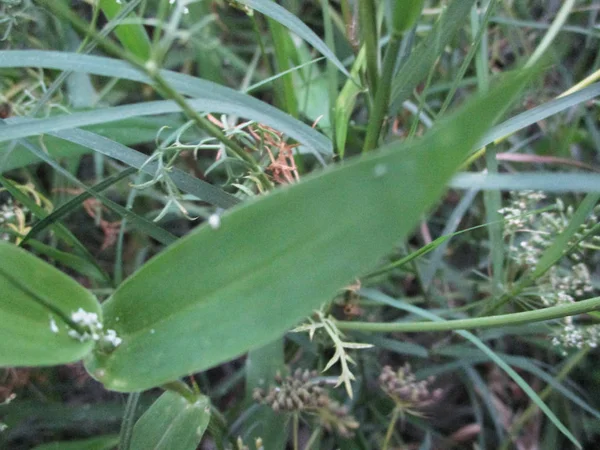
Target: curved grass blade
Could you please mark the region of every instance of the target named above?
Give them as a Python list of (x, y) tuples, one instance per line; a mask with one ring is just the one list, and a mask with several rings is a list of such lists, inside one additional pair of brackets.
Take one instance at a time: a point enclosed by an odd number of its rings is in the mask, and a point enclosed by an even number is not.
[(54, 365), (77, 361), (90, 352), (94, 342), (82, 342), (69, 336), (71, 314), (80, 308), (101, 315), (100, 305), (92, 294), (68, 276), (38, 258), (14, 245), (0, 241), (0, 326), (0, 367)]
[[(526, 357), (517, 356), (496, 352), (496, 354), (512, 366), (513, 366), (528, 372), (546, 383), (552, 388), (579, 407), (586, 411), (600, 421), (600, 411), (590, 406), (586, 401), (570, 390), (560, 381), (558, 381), (552, 372), (548, 373), (538, 366), (538, 361), (532, 360)], [(450, 348), (448, 349), (438, 349), (434, 353), (441, 355), (457, 357), (465, 363), (472, 365), (489, 361), (489, 359), (485, 353), (481, 352), (475, 352), (465, 353), (465, 348), (455, 349)], [(427, 370), (427, 374), (439, 374), (454, 370), (460, 365), (455, 362), (437, 367), (432, 371)]]
[[(155, 239), (165, 245), (169, 245), (177, 240), (176, 236), (146, 219), (114, 202), (102, 194), (95, 191), (80, 181), (43, 151), (25, 140), (19, 142), (27, 149), (34, 154), (40, 159), (48, 164), (55, 170), (73, 183), (99, 200), (106, 206), (121, 216), (128, 219), (137, 228)], [(5, 126), (0, 129), (5, 129)]]
[(345, 76), (350, 77), (350, 75), (340, 60), (335, 55), (331, 49), (305, 24), (297, 17), (275, 2), (268, 0), (237, 0), (241, 3), (261, 13), (279, 23), (310, 44), (339, 69)]
[[(145, 164), (149, 156), (144, 154), (119, 143), (94, 133), (79, 129), (73, 130), (65, 130), (51, 133), (52, 136), (86, 147), (141, 170), (151, 175), (156, 173), (156, 162)], [(194, 177), (179, 169), (175, 168), (169, 173), (172, 180), (179, 189), (213, 205), (226, 209), (240, 202), (240, 200), (211, 184)]]
[[(578, 441), (556, 416), (552, 411), (522, 377), (499, 356), (472, 333), (464, 330), (456, 330), (455, 332), (470, 342), (481, 351), (492, 361), (507, 373), (540, 409), (555, 426), (559, 430), (578, 448), (582, 448)], [(426, 310), (394, 299), (377, 291), (366, 289), (360, 291), (360, 294), (368, 298), (417, 315), (435, 322), (444, 322), (444, 319)]]
[(589, 193), (600, 192), (600, 174), (578, 173), (550, 172), (521, 172), (517, 174), (497, 174), (469, 173), (458, 173), (449, 184), (450, 187), (457, 189), (498, 190), (508, 191), (531, 190), (539, 190), (549, 192), (584, 192)]
[(436, 202), (462, 157), (506, 108), (529, 77), (530, 73), (505, 80), (475, 102), (470, 103), (450, 120), (443, 121), (421, 140), (392, 145), (338, 167), (312, 175), (300, 183), (282, 188), (226, 212), (217, 227), (202, 226), (153, 259), (120, 286), (103, 306), (107, 326), (117, 331), (124, 342), (110, 354), (96, 353), (86, 361), (87, 370), (108, 388), (120, 391), (137, 391), (159, 385), (186, 374), (209, 368), (274, 340), (320, 305), (333, 297), (340, 288), (374, 267), (380, 258), (417, 223), (424, 211)]
[[(86, 129), (92, 133), (96, 133), (106, 138), (117, 142), (125, 146), (130, 146), (154, 141), (160, 128), (164, 126), (176, 129), (183, 125), (183, 121), (175, 116), (171, 117), (159, 116), (161, 117), (139, 117), (116, 122), (111, 122), (92, 126)], [(9, 152), (12, 143), (0, 143), (0, 173), (6, 172), (10, 170), (39, 162), (35, 156), (28, 152)], [(86, 153), (90, 153), (91, 149), (69, 144), (52, 136), (46, 136), (44, 143), (50, 155), (55, 159), (59, 159), (72, 157), (74, 158)], [(19, 118), (9, 118), (7, 123), (18, 123)]]
[(482, 148), (537, 122), (567, 109), (594, 98), (600, 95), (600, 83), (596, 83), (572, 94), (562, 97), (553, 100), (519, 114), (490, 129), (474, 147), (476, 149)]
[(91, 192), (101, 192), (106, 189), (136, 172), (136, 168), (130, 168), (114, 175), (91, 187), (91, 191), (82, 193), (68, 201), (34, 224), (27, 235), (23, 239), (20, 244), (22, 246), (49, 226), (57, 222), (82, 205), (84, 201), (92, 197)]
[[(214, 108), (214, 112), (230, 113), (266, 124), (322, 154), (332, 155), (332, 144), (326, 137), (302, 122), (271, 106), (250, 96), (209, 81), (170, 71), (161, 71), (162, 75), (171, 86), (182, 94), (203, 99), (199, 101)], [(0, 68), (37, 67), (51, 69), (76, 71), (110, 77), (116, 77), (151, 84), (153, 81), (124, 61), (103, 57), (56, 51), (20, 50), (18, 51), (0, 51)]]

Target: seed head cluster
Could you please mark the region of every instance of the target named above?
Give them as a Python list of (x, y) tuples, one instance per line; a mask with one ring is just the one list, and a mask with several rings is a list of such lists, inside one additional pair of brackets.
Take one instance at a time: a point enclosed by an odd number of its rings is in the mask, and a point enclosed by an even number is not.
[(434, 381), (433, 377), (423, 380), (418, 381), (411, 369), (411, 367), (408, 363), (395, 371), (389, 366), (384, 367), (379, 377), (379, 383), (381, 388), (387, 395), (393, 399), (396, 404), (402, 411), (410, 413), (414, 415), (419, 415), (419, 410), (428, 406), (436, 402), (441, 398), (443, 391), (440, 389), (431, 389), (431, 385)]
[(316, 380), (319, 372), (306, 370), (298, 369), (291, 375), (283, 377), (279, 374), (275, 376), (275, 385), (270, 387), (268, 391), (258, 388), (253, 393), (254, 400), (270, 407), (276, 412), (299, 413), (306, 413), (317, 417), (321, 425), (328, 431), (334, 431), (342, 437), (352, 437), (354, 429), (358, 428), (359, 424), (350, 413), (347, 407), (330, 398), (322, 380)]
[(328, 403), (329, 398), (324, 388), (324, 382), (314, 382), (313, 380), (319, 374), (315, 371), (297, 369), (293, 374), (284, 378), (279, 373), (275, 378), (276, 385), (271, 387), (267, 393), (261, 388), (255, 389), (253, 396), (254, 400), (269, 406), (276, 412), (281, 411), (291, 412), (309, 410), (324, 406)]

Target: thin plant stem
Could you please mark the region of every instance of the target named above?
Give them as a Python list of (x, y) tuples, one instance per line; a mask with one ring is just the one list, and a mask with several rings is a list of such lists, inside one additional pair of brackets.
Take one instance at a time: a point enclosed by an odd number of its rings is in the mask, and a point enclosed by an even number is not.
[(478, 45), (482, 40), (492, 13), (495, 8), (497, 0), (493, 0), (489, 2), (485, 15), (483, 16), (479, 25), (480, 27), (466, 56), (460, 68), (458, 73), (454, 79), (452, 86), (439, 111), (438, 116), (442, 116), (450, 104), (474, 56), (478, 48)]
[(384, 442), (382, 448), (382, 450), (387, 450), (391, 440), (400, 412), (400, 409), (396, 406), (393, 411), (392, 417), (388, 426)]
[(323, 429), (319, 426), (315, 428), (315, 429), (312, 433), (304, 448), (304, 450), (310, 450), (311, 447), (319, 440), (322, 430)]
[(295, 413), (293, 413), (292, 421), (293, 435), (293, 449), (295, 450), (299, 450), (299, 442), (298, 438), (299, 426), (299, 415), (296, 411)]
[(391, 84), (395, 67), (401, 44), (401, 34), (393, 32), (389, 41), (384, 58), (382, 74), (378, 84), (377, 90), (371, 116), (369, 120), (363, 151), (366, 152), (372, 150), (376, 147), (384, 121), (389, 102), (391, 89)]
[(492, 328), (519, 325), (556, 319), (590, 312), (600, 308), (600, 297), (595, 297), (586, 300), (524, 312), (467, 319), (459, 319), (440, 322), (395, 322), (391, 323), (385, 322), (364, 322), (336, 321), (335, 323), (340, 330), (351, 330), (367, 332), (420, 332), (445, 331)]
[(196, 402), (198, 396), (189, 386), (180, 380), (175, 380), (161, 385), (161, 388), (164, 390), (175, 392), (183, 397), (190, 403)]
[(373, 0), (359, 0), (359, 4), (360, 26), (362, 37), (366, 52), (366, 61), (368, 82), (370, 93), (370, 97), (374, 100), (377, 92), (379, 75), (379, 62), (378, 31), (376, 19), (376, 8)]
[(272, 75), (275, 73), (267, 53), (266, 48), (264, 44), (264, 40), (262, 36), (259, 24), (255, 15), (254, 14), (250, 16), (254, 32), (256, 36), (259, 46), (263, 63), (268, 74)]
[(119, 436), (119, 443), (118, 450), (129, 450), (130, 448), (133, 431), (133, 427), (135, 423), (135, 412), (139, 401), (140, 395), (139, 391), (129, 394), (124, 413)]
[(525, 68), (531, 67), (537, 63), (542, 56), (551, 45), (556, 36), (558, 35), (572, 10), (575, 4), (575, 0), (565, 0), (554, 21), (525, 65)]

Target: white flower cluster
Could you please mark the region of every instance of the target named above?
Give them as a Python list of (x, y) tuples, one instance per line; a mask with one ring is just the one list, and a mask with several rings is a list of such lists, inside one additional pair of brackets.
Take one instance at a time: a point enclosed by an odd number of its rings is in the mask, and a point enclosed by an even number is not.
[[(0, 207), (0, 226), (13, 222), (16, 218), (15, 208), (10, 198), (7, 203), (1, 206)], [(11, 236), (7, 233), (0, 233), (0, 240), (9, 240)]]
[(504, 233), (505, 236), (513, 235), (515, 232), (527, 230), (527, 226), (533, 224), (535, 217), (533, 214), (527, 216), (527, 212), (535, 209), (538, 203), (547, 197), (542, 192), (534, 191), (514, 191), (510, 192), (511, 199), (509, 205), (497, 211), (503, 215), (505, 220)]
[[(183, 11), (184, 14), (189, 14), (189, 10), (187, 6), (184, 6)], [(191, 1), (179, 0), (180, 3), (184, 3), (182, 4), (185, 5), (189, 3), (191, 3)], [(173, 5), (174, 4), (175, 4), (177, 0), (169, 0), (169, 4)]]
[(72, 329), (67, 332), (69, 336), (82, 342), (84, 342), (92, 340), (97, 342), (100, 341), (116, 347), (120, 345), (123, 340), (117, 336), (116, 331), (111, 329), (103, 330), (103, 324), (100, 322), (96, 313), (87, 312), (80, 307), (76, 312), (72, 313), (71, 318), (74, 322), (86, 330), (82, 333), (76, 330)]
[[(509, 257), (518, 268), (533, 270), (544, 252), (567, 227), (571, 221), (574, 211), (572, 206), (566, 208), (561, 200), (557, 198), (554, 210), (547, 210), (538, 214), (526, 214), (542, 206), (538, 203), (546, 198), (543, 194), (536, 192), (524, 192), (520, 193), (511, 193), (511, 200), (509, 206), (498, 211), (506, 218), (505, 234), (509, 239)], [(590, 239), (583, 239), (598, 222), (597, 216), (600, 210), (597, 206), (594, 214), (582, 225), (569, 244), (569, 248), (577, 241), (575, 249), (561, 263), (554, 266), (543, 276), (537, 280), (538, 295), (544, 306), (548, 307), (571, 303), (580, 298), (592, 295), (593, 289), (589, 268), (583, 261), (588, 250), (597, 250), (600, 237), (595, 236)], [(553, 345), (560, 346), (564, 355), (567, 348), (582, 348), (586, 346), (595, 348), (600, 340), (600, 325), (585, 326), (575, 323), (572, 317), (563, 318), (563, 326), (558, 329), (552, 339)]]
[(562, 353), (565, 357), (567, 353), (566, 349), (571, 348), (583, 349), (587, 347), (592, 348), (596, 348), (600, 339), (600, 325), (595, 325), (583, 326), (573, 323), (572, 317), (566, 317), (564, 320), (564, 327), (563, 327), (557, 331), (552, 339), (552, 344), (562, 349)]

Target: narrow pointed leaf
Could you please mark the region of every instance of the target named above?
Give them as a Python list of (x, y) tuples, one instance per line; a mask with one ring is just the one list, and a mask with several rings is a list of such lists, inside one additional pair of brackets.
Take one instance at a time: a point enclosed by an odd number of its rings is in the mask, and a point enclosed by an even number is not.
[(420, 82), (424, 80), (439, 56), (444, 50), (464, 23), (475, 0), (456, 0), (451, 2), (426, 38), (414, 48), (411, 55), (404, 65), (400, 68), (393, 79), (390, 103), (392, 111), (399, 110), (402, 102), (408, 98)]
[(118, 435), (111, 435), (109, 436), (97, 437), (83, 440), (71, 441), (55, 442), (37, 446), (32, 450), (112, 450), (117, 446), (119, 439)]
[(283, 188), (230, 210), (223, 215), (219, 227), (201, 227), (153, 259), (123, 284), (103, 306), (108, 327), (116, 329), (123, 342), (113, 353), (92, 355), (86, 362), (88, 370), (110, 389), (126, 391), (147, 389), (189, 373), (209, 368), (275, 339), (320, 305), (329, 300), (345, 285), (374, 267), (379, 259), (412, 230), (421, 216), (441, 195), (447, 182), (468, 151), (506, 108), (527, 77), (516, 77), (501, 83), (482, 98), (469, 104), (451, 119), (444, 121), (422, 139), (408, 144), (394, 144), (370, 155), (308, 177), (301, 183)]
[(0, 366), (16, 366), (53, 365), (77, 361), (91, 351), (92, 342), (81, 342), (68, 336), (69, 328), (61, 317), (68, 317), (80, 308), (88, 312), (100, 314), (100, 305), (92, 294), (71, 278), (17, 246), (0, 242), (0, 329)]
[(169, 450), (173, 449), (182, 450), (195, 450), (201, 440), (210, 420), (210, 405), (207, 397), (201, 396), (192, 404), (179, 394), (167, 391), (142, 415), (134, 427), (130, 450)]
[[(113, 122), (104, 123), (88, 127), (86, 132), (97, 133), (110, 141), (114, 141), (125, 146), (131, 146), (146, 142), (153, 142), (160, 128), (166, 126), (174, 129), (183, 125), (183, 121), (174, 116), (140, 117)], [(9, 170), (40, 162), (35, 156), (28, 152), (14, 150), (9, 154), (7, 150), (12, 146), (10, 142), (0, 143), (0, 174)], [(56, 159), (60, 159), (69, 157), (74, 158), (86, 153), (90, 153), (92, 149), (71, 144), (53, 136), (46, 136), (44, 142), (49, 154)], [(17, 120), (12, 117), (8, 122), (12, 120)]]
[(340, 60), (335, 55), (332, 51), (319, 36), (314, 33), (310, 28), (297, 17), (278, 4), (270, 0), (239, 0), (239, 3), (245, 4), (251, 8), (256, 10), (276, 21), (310, 44), (337, 67), (342, 73), (349, 77), (350, 75)]
[[(200, 109), (237, 115), (271, 126), (314, 150), (324, 154), (332, 154), (332, 143), (324, 136), (304, 123), (273, 107), (248, 95), (206, 80), (170, 71), (161, 71), (162, 75), (167, 82), (182, 94), (198, 98), (196, 106), (203, 105)], [(151, 84), (151, 80), (126, 62), (110, 58), (57, 51), (22, 50), (17, 51), (0, 51), (0, 68), (33, 67), (81, 72), (110, 77), (116, 77)], [(149, 105), (150, 101), (143, 104)], [(3, 132), (8, 132), (6, 127)]]
[[(116, 27), (115, 32), (123, 47), (142, 60), (147, 60), (150, 56), (151, 51), (149, 38), (144, 27), (141, 23), (130, 23), (126, 24), (121, 24)], [(119, 16), (119, 14), (124, 7), (119, 0), (100, 0), (100, 6), (105, 16), (111, 20)], [(132, 19), (136, 18), (135, 14), (130, 14), (127, 18)]]

